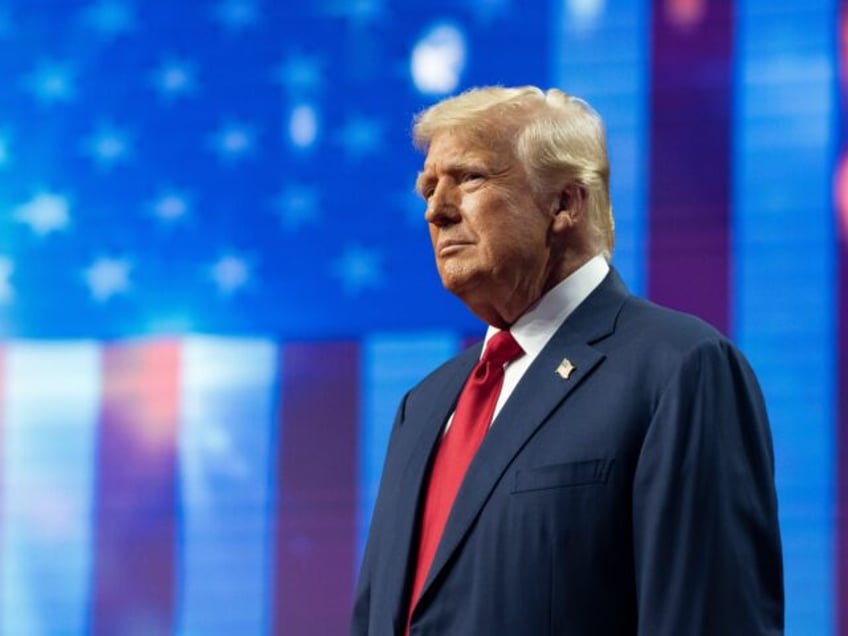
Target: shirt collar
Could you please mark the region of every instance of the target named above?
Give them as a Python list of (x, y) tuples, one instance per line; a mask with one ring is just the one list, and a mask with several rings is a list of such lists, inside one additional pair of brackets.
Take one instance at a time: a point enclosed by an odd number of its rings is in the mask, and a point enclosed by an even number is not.
[[(511, 333), (527, 355), (533, 358), (541, 351), (559, 327), (567, 318), (605, 278), (611, 268), (604, 257), (599, 254), (592, 258), (550, 290), (524, 313), (510, 328)], [(485, 336), (484, 350), (490, 338), (500, 330), (490, 325)]]

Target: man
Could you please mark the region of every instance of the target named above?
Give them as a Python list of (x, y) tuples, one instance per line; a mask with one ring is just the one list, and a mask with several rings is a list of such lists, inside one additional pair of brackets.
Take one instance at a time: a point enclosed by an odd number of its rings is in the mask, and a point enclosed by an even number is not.
[(782, 568), (770, 433), (760, 389), (746, 360), (721, 334), (701, 321), (631, 296), (608, 262), (614, 239), (603, 123), (586, 103), (556, 90), (480, 88), (437, 104), (417, 117), (414, 140), (428, 155), (418, 181), (442, 283), (489, 326), (485, 343), (447, 362), (404, 396), (394, 425), (356, 595), (351, 634), (360, 635), (528, 636), (633, 634), (663, 636), (780, 634), (783, 630)]

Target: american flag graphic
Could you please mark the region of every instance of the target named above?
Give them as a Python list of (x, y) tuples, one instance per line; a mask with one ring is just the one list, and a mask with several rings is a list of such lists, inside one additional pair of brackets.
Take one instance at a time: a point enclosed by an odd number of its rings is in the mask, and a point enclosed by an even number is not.
[(0, 417), (0, 636), (343, 635), (394, 410), (406, 390), (483, 331), (475, 318), (439, 286), (420, 204), (411, 188), (422, 161), (409, 142), (413, 114), (440, 98), (473, 85), (556, 85), (589, 101), (607, 121), (618, 236), (613, 262), (633, 291), (703, 317), (730, 335), (749, 356), (764, 388), (772, 420), (785, 559), (788, 635), (848, 634), (848, 113), (848, 6), (841, 0), (452, 0), (193, 0), (10, 0), (0, 3)]

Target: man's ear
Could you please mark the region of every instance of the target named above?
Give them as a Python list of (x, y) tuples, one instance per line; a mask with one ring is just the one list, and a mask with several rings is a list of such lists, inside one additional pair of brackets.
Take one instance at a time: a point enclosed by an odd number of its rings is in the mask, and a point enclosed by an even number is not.
[(567, 189), (560, 193), (559, 206), (558, 213), (564, 210), (568, 210), (571, 206), (571, 196)]
[(554, 230), (559, 231), (571, 229), (580, 222), (585, 210), (585, 191), (578, 185), (574, 184), (570, 184), (563, 187), (559, 194), (554, 217)]

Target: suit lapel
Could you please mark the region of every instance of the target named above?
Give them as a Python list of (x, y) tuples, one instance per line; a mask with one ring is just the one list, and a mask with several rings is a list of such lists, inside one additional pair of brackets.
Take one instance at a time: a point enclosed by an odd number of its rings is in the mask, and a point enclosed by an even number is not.
[(387, 573), (389, 578), (386, 588), (394, 597), (390, 606), (395, 608), (394, 622), (397, 630), (403, 627), (405, 617), (408, 571), (412, 566), (411, 557), (416, 551), (413, 541), (419, 505), (421, 501), (425, 479), (432, 454), (440, 438), (444, 424), (454, 408), (460, 392), (480, 354), (481, 346), (475, 346), (465, 352), (446, 369), (440, 383), (418, 398), (432, 407), (426, 411), (410, 412), (403, 425), (407, 432), (403, 442), (402, 455), (407, 458), (394, 488), (393, 502), (396, 512), (393, 516), (397, 523), (390, 535), (390, 545), (387, 553), (392, 555), (392, 566)]
[[(592, 347), (592, 343), (612, 333), (616, 318), (627, 295), (626, 289), (612, 270), (602, 283), (575, 311), (558, 330), (524, 375), (498, 416), (469, 467), (451, 512), (421, 596), (426, 597), (429, 589), (466, 535), (499, 480), (513, 459), (548, 416), (582, 381), (603, 359), (604, 355)], [(557, 368), (566, 357), (575, 368), (566, 379), (557, 373)]]

